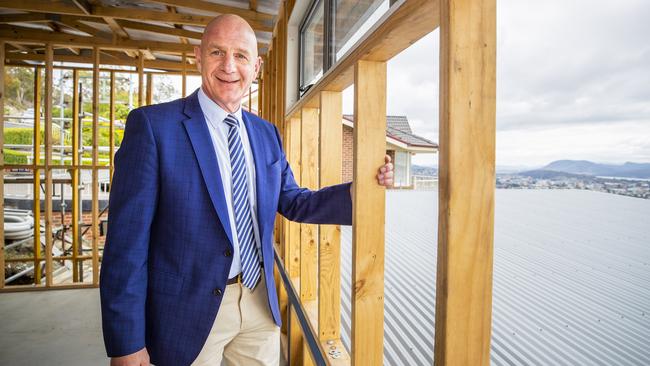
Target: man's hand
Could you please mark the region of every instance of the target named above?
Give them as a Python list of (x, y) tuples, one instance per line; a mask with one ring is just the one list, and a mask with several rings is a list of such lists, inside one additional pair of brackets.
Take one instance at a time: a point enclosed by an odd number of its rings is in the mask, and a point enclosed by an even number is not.
[(378, 184), (387, 187), (392, 187), (393, 183), (393, 165), (391, 162), (391, 158), (389, 155), (385, 155), (385, 164), (379, 168), (378, 172), (377, 177)]
[[(393, 183), (393, 176), (394, 174), (393, 169), (393, 165), (391, 162), (391, 158), (389, 155), (385, 155), (385, 163), (378, 170), (377, 176), (376, 176), (378, 184), (385, 187), (392, 187)], [(351, 198), (353, 197), (354, 181), (350, 186), (350, 194)]]
[(150, 361), (148, 353), (145, 347), (144, 348), (132, 354), (124, 356), (111, 358), (110, 366), (150, 366)]

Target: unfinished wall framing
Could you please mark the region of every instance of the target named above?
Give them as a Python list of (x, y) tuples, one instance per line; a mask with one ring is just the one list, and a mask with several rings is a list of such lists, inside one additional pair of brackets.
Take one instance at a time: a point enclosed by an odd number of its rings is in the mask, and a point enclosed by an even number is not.
[[(99, 283), (99, 269), (103, 239), (100, 230), (101, 221), (106, 218), (106, 200), (100, 200), (100, 185), (108, 187), (112, 176), (115, 150), (116, 94), (116, 74), (123, 75), (134, 74), (148, 81), (149, 87), (136, 86), (137, 94), (147, 89), (147, 101), (152, 101), (153, 75), (180, 75), (185, 85), (187, 76), (197, 73), (184, 70), (163, 72), (143, 69), (141, 61), (131, 70), (110, 68), (100, 63), (102, 50), (94, 46), (91, 64), (74, 66), (54, 65), (54, 50), (61, 45), (45, 43), (43, 56), (33, 57), (38, 64), (34, 66), (23, 65), (12, 56), (0, 60), (0, 75), (5, 76), (5, 67), (32, 69), (33, 78), (34, 110), (33, 124), (28, 126), (34, 131), (30, 148), (31, 163), (9, 163), (0, 160), (2, 176), (0, 187), (4, 197), (7, 190), (5, 186), (7, 174), (24, 171), (32, 172), (28, 178), (13, 179), (8, 182), (31, 186), (32, 201), (30, 208), (35, 223), (31, 240), (31, 253), (26, 255), (13, 255), (6, 259), (4, 228), (0, 231), (0, 268), (5, 268), (5, 264), (26, 264), (27, 268), (22, 275), (31, 275), (31, 283), (14, 284), (1, 281), (0, 292), (97, 287)], [(59, 79), (69, 76), (73, 85), (69, 93), (71, 116), (64, 122), (71, 125), (63, 130), (60, 118), (53, 118), (54, 70), (59, 71)], [(90, 197), (82, 197), (81, 192), (81, 174), (90, 174)], [(91, 81), (83, 93), (91, 95), (90, 99), (81, 101), (80, 90), (82, 77)], [(108, 122), (100, 121), (99, 104), (108, 104)], [(65, 219), (59, 218), (64, 212), (54, 208), (54, 203), (59, 206), (59, 197), (68, 203)], [(108, 130), (108, 146), (100, 146), (99, 135), (101, 129)], [(71, 141), (61, 145), (53, 136), (65, 133)], [(100, 84), (103, 80), (109, 88), (104, 88), (104, 101), (100, 102)], [(54, 158), (54, 147), (62, 158), (65, 149), (66, 164)], [(88, 135), (92, 142), (86, 146), (80, 145), (82, 135)], [(100, 183), (100, 172), (108, 172), (108, 182)], [(9, 47), (1, 40), (1, 58)], [(91, 107), (84, 119), (81, 104)], [(82, 201), (90, 201), (90, 208), (83, 209)], [(100, 159), (100, 150), (108, 155), (107, 159)], [(6, 148), (5, 139), (1, 139), (2, 151)], [(6, 94), (0, 90), (3, 102)], [(61, 235), (66, 238), (66, 244), (60, 239)], [(62, 88), (58, 94), (65, 94)]]
[[(0, 228), (0, 266), (22, 260), (33, 267), (34, 283), (12, 287), (0, 282), (0, 292), (69, 288), (97, 287), (101, 250), (99, 230), (101, 214), (99, 172), (113, 173), (116, 73), (135, 73), (138, 80), (137, 105), (153, 102), (153, 69), (182, 76), (182, 96), (188, 95), (186, 76), (197, 73), (191, 40), (200, 39), (200, 32), (184, 29), (181, 25), (204, 26), (212, 17), (195, 15), (197, 11), (237, 13), (249, 21), (255, 30), (273, 33), (270, 42), (259, 43), (264, 64), (259, 76), (257, 112), (277, 126), (297, 181), (313, 189), (340, 182), (341, 91), (354, 83), (355, 101), (353, 213), (352, 344), (348, 353), (340, 340), (340, 262), (339, 227), (303, 225), (280, 220), (276, 228), (276, 248), (292, 287), (297, 289), (308, 322), (299, 322), (295, 308), (288, 301), (287, 286), (280, 286), (279, 297), (288, 336), (287, 354), (291, 365), (311, 365), (322, 359), (330, 365), (375, 365), (383, 363), (384, 225), (385, 190), (377, 185), (374, 177), (383, 160), (386, 126), (386, 62), (422, 37), (440, 27), (441, 48), (440, 73), (440, 172), (435, 357), (436, 365), (489, 365), (494, 211), (494, 169), (496, 37), (496, 0), (412, 0), (390, 1), (390, 8), (294, 105), (286, 106), (288, 74), (297, 70), (287, 70), (287, 26), (295, 1), (283, 0), (277, 15), (258, 11), (256, 5), (246, 9), (201, 1), (183, 1), (182, 7), (168, 6), (167, 12), (106, 6), (96, 3), (35, 0), (18, 2), (0, 0), (0, 7), (22, 12), (0, 16), (0, 109), (5, 101), (4, 84), (5, 66), (34, 67), (34, 133), (32, 141), (33, 161), (27, 164), (7, 164), (4, 153), (0, 154), (0, 188), (4, 197), (7, 174), (13, 170), (26, 170), (33, 193), (34, 222), (45, 222), (43, 233), (36, 224), (33, 233), (33, 256), (7, 259), (4, 228)], [(84, 133), (84, 121), (79, 117), (78, 90), (74, 91), (72, 126), (72, 159), (69, 165), (54, 161), (53, 72), (56, 62), (76, 62), (87, 66), (70, 68), (75, 86), (86, 72), (92, 73), (93, 87), (90, 155), (85, 160), (77, 141)], [(71, 176), (66, 180), (73, 188), (70, 251), (58, 254), (54, 210), (55, 185), (63, 180), (52, 173), (61, 171)], [(99, 138), (100, 76), (102, 72), (110, 73), (109, 119), (110, 141), (108, 164), (101, 163)], [(82, 194), (77, 190), (82, 174), (91, 174), (90, 245), (84, 246)], [(179, 42), (132, 39), (129, 29), (178, 37)], [(55, 267), (72, 262), (70, 283), (55, 282)], [(53, 32), (20, 25), (21, 21), (49, 25)], [(85, 24), (91, 20), (105, 23), (112, 33)], [(307, 346), (307, 339), (318, 340), (317, 349)], [(0, 148), (5, 148), (4, 130), (0, 134)], [(129, 66), (136, 70), (116, 70), (113, 66)], [(335, 359), (329, 351), (333, 347), (340, 352)], [(147, 21), (168, 23), (168, 28)], [(183, 6), (195, 10), (184, 14)]]
[[(298, 250), (306, 245), (303, 235), (311, 236), (311, 230), (292, 231), (292, 222), (283, 224), (284, 263), (301, 295), (309, 323), (300, 327), (301, 335), (295, 334), (295, 325), (292, 321), (289, 342), (290, 365), (311, 364), (317, 358), (304, 352), (318, 352), (331, 365), (375, 365), (383, 363), (383, 335), (384, 191), (375, 182), (376, 169), (382, 164), (385, 143), (386, 63), (391, 58), (434, 29), (441, 27), (441, 76), (440, 91), (441, 157), (440, 163), (441, 185), (439, 195), (439, 250), (437, 283), (435, 361), (437, 365), (489, 365), (491, 305), (494, 173), (495, 43), (495, 1), (415, 0), (392, 2), (387, 13), (292, 106), (283, 106), (286, 88), (277, 92), (277, 65), (285, 64), (282, 51), (286, 52), (286, 35), (280, 31), (289, 18), (280, 18), (267, 63), (269, 72), (264, 74), (263, 95), (276, 94), (264, 99), (265, 110), (264, 117), (274, 122), (282, 131), (289, 160), (296, 175), (305, 178), (305, 160), (298, 161), (294, 154), (306, 158), (293, 141), (301, 134), (299, 126), (310, 129), (313, 115), (320, 115), (320, 186), (339, 182), (330, 175), (338, 169), (340, 182), (340, 159), (324, 157), (339, 153), (339, 141), (326, 133), (341, 126), (340, 91), (355, 84), (355, 100), (353, 213), (352, 344), (349, 353), (340, 342), (340, 297), (331, 295), (340, 287), (331, 279), (340, 278), (340, 269), (334, 257), (339, 255), (335, 228), (320, 226), (317, 272), (306, 270), (314, 260), (312, 251)], [(318, 351), (300, 346), (300, 338), (309, 332), (315, 333), (321, 343)], [(332, 346), (341, 352), (335, 359), (329, 351)], [(460, 60), (464, 66), (456, 69), (452, 60)], [(312, 297), (314, 282), (318, 287), (318, 296)], [(478, 201), (468, 202), (466, 197), (478, 197)], [(279, 108), (286, 108), (284, 115), (278, 115)], [(466, 179), (469, 170), (473, 179)]]

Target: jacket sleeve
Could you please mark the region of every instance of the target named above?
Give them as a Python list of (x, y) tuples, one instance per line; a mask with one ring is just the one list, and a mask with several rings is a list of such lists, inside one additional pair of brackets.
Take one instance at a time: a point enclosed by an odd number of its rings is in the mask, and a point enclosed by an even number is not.
[(109, 357), (121, 356), (133, 353), (145, 347), (145, 303), (147, 291), (147, 260), (151, 228), (158, 200), (158, 157), (157, 148), (149, 120), (142, 109), (136, 109), (128, 115), (123, 141), (115, 157), (115, 169), (111, 187), (109, 202), (108, 233), (101, 266), (100, 289), (103, 333), (107, 353)]
[(315, 191), (299, 187), (296, 183), (291, 169), (282, 150), (282, 144), (276, 127), (275, 132), (281, 153), (281, 182), (278, 207), (278, 212), (290, 220), (304, 223), (321, 224), (352, 225), (352, 205), (350, 193), (351, 183), (338, 184)]

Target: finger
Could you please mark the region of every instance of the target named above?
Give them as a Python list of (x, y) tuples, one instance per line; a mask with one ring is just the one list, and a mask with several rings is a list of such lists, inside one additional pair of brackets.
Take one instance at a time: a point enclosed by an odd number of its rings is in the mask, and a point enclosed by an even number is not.
[(385, 157), (385, 163), (387, 164), (391, 162), (391, 158), (390, 155), (386, 154)]

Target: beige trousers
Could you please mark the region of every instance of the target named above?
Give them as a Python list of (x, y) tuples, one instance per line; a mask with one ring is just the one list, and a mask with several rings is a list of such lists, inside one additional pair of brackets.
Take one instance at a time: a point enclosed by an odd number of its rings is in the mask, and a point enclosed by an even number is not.
[(238, 283), (227, 286), (215, 321), (206, 342), (192, 366), (220, 366), (223, 360), (227, 366), (247, 365), (279, 365), (280, 359), (280, 329), (274, 322), (268, 304), (264, 275), (253, 291)]

